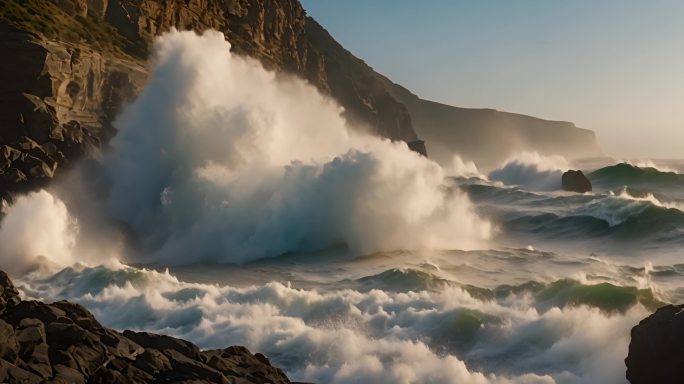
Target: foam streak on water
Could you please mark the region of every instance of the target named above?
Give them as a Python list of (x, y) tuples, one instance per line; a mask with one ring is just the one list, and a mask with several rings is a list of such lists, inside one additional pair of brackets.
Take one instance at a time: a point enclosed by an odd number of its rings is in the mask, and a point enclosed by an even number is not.
[(48, 189), (17, 198), (13, 205), (3, 205), (0, 227), (0, 268), (10, 271), (25, 298), (76, 301), (88, 307), (104, 324), (119, 329), (147, 330), (185, 338), (207, 349), (239, 344), (266, 355), (293, 379), (331, 383), (623, 383), (630, 328), (662, 303), (684, 300), (684, 174), (629, 164), (616, 164), (587, 174), (596, 188), (589, 194), (560, 192), (560, 175), (569, 165), (562, 157), (522, 153), (485, 177), (474, 164), (456, 157), (448, 170), (409, 150), (406, 144), (369, 136), (348, 125), (339, 106), (302, 81), (268, 72), (255, 61), (232, 55), (222, 35), (214, 31), (199, 35), (174, 31), (157, 40), (154, 73), (148, 87), (117, 122), (119, 133), (102, 159), (82, 164)]
[[(622, 359), (626, 352), (629, 328), (647, 313), (641, 302), (648, 304), (649, 297), (640, 300), (637, 288), (621, 288), (562, 280), (548, 284), (503, 285), (491, 290), (458, 283), (420, 270), (390, 270), (379, 275), (346, 280), (347, 287), (329, 290), (320, 282), (317, 289), (299, 289), (276, 282), (243, 287), (182, 282), (167, 272), (157, 272), (121, 266), (120, 268), (70, 268), (46, 279), (26, 278), (19, 285), (26, 295), (46, 300), (66, 298), (85, 304), (105, 324), (118, 328), (144, 329), (173, 335), (190, 340), (205, 348), (216, 348), (239, 344), (264, 353), (296, 379), (335, 383), (356, 382), (428, 382), (437, 383), (560, 382), (621, 382), (625, 374)], [(363, 287), (373, 278), (372, 285)]]

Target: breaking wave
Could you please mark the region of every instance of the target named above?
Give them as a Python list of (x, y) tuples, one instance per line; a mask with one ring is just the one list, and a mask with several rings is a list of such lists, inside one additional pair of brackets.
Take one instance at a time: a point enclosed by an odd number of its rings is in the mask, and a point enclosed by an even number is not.
[(341, 115), (341, 108), (304, 81), (267, 72), (257, 61), (231, 54), (229, 44), (219, 32), (206, 31), (203, 35), (173, 31), (160, 37), (155, 44), (156, 65), (149, 85), (118, 121), (119, 132), (103, 162), (111, 177), (111, 189), (108, 198), (109, 213), (134, 228), (146, 259), (176, 264), (209, 261), (233, 263), (278, 256), (290, 252), (314, 251), (344, 243), (354, 255), (383, 250), (446, 247), (471, 248), (489, 236), (489, 225), (475, 214), (465, 195), (444, 186), (444, 172), (438, 164), (409, 150), (406, 144), (368, 136), (349, 127)]
[(605, 190), (619, 190), (624, 187), (628, 187), (648, 192), (652, 192), (656, 193), (680, 192), (684, 189), (684, 175), (674, 172), (665, 172), (653, 167), (639, 167), (626, 163), (622, 163), (602, 168), (589, 174), (588, 177), (594, 185)]
[[(630, 328), (664, 301), (684, 298), (682, 264), (657, 265), (634, 258), (631, 265), (607, 262), (592, 252), (599, 245), (618, 243), (649, 251), (649, 257), (658, 257), (658, 246), (684, 247), (684, 198), (675, 194), (684, 187), (684, 175), (624, 164), (604, 168), (588, 175), (598, 188), (588, 194), (559, 193), (561, 172), (569, 167), (564, 158), (523, 152), (484, 177), (474, 164), (456, 157), (448, 170), (409, 150), (406, 144), (371, 137), (347, 125), (340, 107), (300, 80), (272, 73), (251, 59), (232, 55), (222, 34), (173, 31), (156, 40), (154, 73), (147, 88), (116, 123), (120, 131), (102, 160), (87, 162), (47, 191), (34, 192), (3, 205), (0, 227), (0, 267), (13, 275), (24, 297), (49, 301), (65, 299), (82, 303), (109, 327), (153, 331), (188, 339), (207, 349), (239, 344), (263, 353), (295, 379), (329, 383), (622, 383)], [(148, 263), (207, 276), (209, 283), (189, 282), (169, 272), (128, 266)], [(557, 238), (573, 245), (568, 255), (536, 250)], [(596, 240), (585, 250), (586, 240)]]
[[(619, 382), (624, 376), (622, 359), (626, 352), (630, 327), (647, 313), (641, 304), (653, 299), (650, 291), (608, 284), (584, 285), (572, 280), (499, 287), (491, 290), (479, 289), (479, 296), (455, 284), (447, 284), (438, 290), (399, 291), (340, 289), (329, 293), (295, 288), (274, 282), (259, 286), (241, 288), (183, 282), (168, 273), (121, 266), (117, 268), (95, 267), (71, 267), (45, 279), (26, 277), (18, 283), (24, 295), (45, 300), (67, 299), (83, 303), (105, 324), (118, 328), (142, 329), (169, 334), (191, 340), (206, 349), (238, 344), (267, 354), (273, 363), (282, 367), (295, 379), (331, 383), (372, 382), (479, 383), (538, 383)], [(427, 273), (390, 270), (379, 275), (365, 278), (388, 282), (426, 280), (427, 286), (440, 279)]]
[(569, 168), (567, 161), (562, 156), (547, 156), (541, 155), (535, 152), (525, 152), (517, 155), (508, 160), (499, 168), (493, 171), (488, 175), (489, 179), (502, 182), (508, 185), (517, 185), (533, 190), (548, 191), (559, 190), (561, 187), (561, 177), (563, 172)]
[(480, 206), (480, 210), (488, 214), (492, 221), (502, 226), (503, 232), (509, 235), (535, 236), (545, 239), (563, 239), (567, 240), (609, 238), (622, 242), (642, 242), (662, 246), (671, 246), (684, 243), (684, 204), (678, 200), (668, 200), (661, 196), (662, 201), (649, 192), (636, 198), (629, 189), (624, 189), (618, 193), (598, 194), (562, 194), (543, 192), (532, 192), (516, 187), (509, 187), (480, 183), (463, 186), (472, 200)]
[[(133, 248), (112, 255), (129, 261), (186, 264), (201, 262), (239, 263), (296, 252), (316, 251), (344, 244), (352, 256), (391, 249), (470, 248), (482, 245), (491, 232), (489, 223), (477, 216), (467, 197), (457, 187), (447, 185), (443, 169), (436, 163), (410, 150), (406, 144), (373, 137), (347, 125), (340, 107), (304, 81), (265, 70), (256, 60), (233, 55), (222, 33), (211, 31), (203, 33), (170, 31), (157, 39), (154, 48), (154, 69), (148, 86), (115, 123), (119, 131), (105, 154), (93, 177), (84, 164), (81, 175), (53, 190), (55, 197), (44, 191), (21, 198), (15, 207), (9, 207), (0, 232), (0, 239), (45, 226), (46, 240), (55, 242), (51, 247), (12, 242), (0, 245), (13, 255), (29, 261), (39, 256), (65, 267), (73, 260), (89, 261), (100, 248), (77, 252), (89, 238), (98, 238), (91, 224), (100, 221), (92, 216), (111, 218), (123, 226)], [(62, 235), (72, 222), (83, 222), (88, 236)], [(28, 210), (43, 212), (51, 221), (29, 214)], [(105, 236), (99, 235), (100, 247), (108, 244)], [(83, 203), (94, 209), (81, 209)]]

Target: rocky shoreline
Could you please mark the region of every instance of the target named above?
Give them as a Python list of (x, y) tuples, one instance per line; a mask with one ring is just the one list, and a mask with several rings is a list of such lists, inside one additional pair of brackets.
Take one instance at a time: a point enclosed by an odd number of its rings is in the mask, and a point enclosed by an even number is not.
[(650, 383), (673, 384), (684, 382), (684, 334), (684, 304), (679, 305), (669, 305), (659, 308), (655, 313), (644, 319), (632, 329), (628, 355), (625, 361), (627, 367), (626, 378), (633, 384), (646, 384)]
[[(5, 0), (0, 3), (0, 51), (12, 60), (0, 60), (0, 198), (6, 198), (44, 186), (75, 162), (85, 157), (96, 157), (116, 132), (114, 120), (123, 106), (135, 98), (145, 86), (149, 75), (147, 65), (149, 49), (155, 37), (172, 28), (201, 32), (212, 28), (224, 33), (234, 53), (256, 58), (267, 68), (303, 78), (344, 107), (343, 114), (353, 125), (379, 136), (408, 143), (415, 151), (449, 165), (455, 152), (482, 165), (489, 161), (496, 165), (517, 151), (528, 150), (566, 155), (600, 156), (593, 132), (577, 128), (573, 123), (552, 121), (487, 109), (459, 108), (423, 100), (380, 74), (337, 42), (325, 28), (308, 15), (299, 1), (229, 0)], [(513, 145), (528, 141), (532, 146)]]
[[(282, 369), (272, 366), (267, 357), (260, 353), (253, 354), (246, 347), (234, 346), (223, 349), (203, 351), (188, 341), (168, 336), (127, 330), (119, 332), (101, 325), (89, 311), (81, 305), (65, 301), (48, 304), (33, 300), (23, 300), (5, 271), (0, 271), (0, 383), (115, 383), (119, 384), (138, 383), (240, 383), (305, 384), (290, 381)], [(664, 306), (632, 328), (628, 355), (625, 360), (627, 380), (631, 383), (680, 383), (684, 372), (684, 344), (680, 343), (684, 335), (684, 304)]]
[(64, 301), (47, 304), (38, 301), (21, 300), (19, 293), (5, 272), (0, 271), (0, 383), (105, 383), (109, 384), (146, 383), (264, 383), (281, 384), (292, 383), (280, 368), (273, 367), (265, 356), (259, 353), (253, 354), (245, 347), (235, 346), (220, 350), (210, 350), (202, 351), (192, 343), (172, 337), (143, 332), (125, 331), (121, 333), (101, 325), (87, 309), (80, 305)]

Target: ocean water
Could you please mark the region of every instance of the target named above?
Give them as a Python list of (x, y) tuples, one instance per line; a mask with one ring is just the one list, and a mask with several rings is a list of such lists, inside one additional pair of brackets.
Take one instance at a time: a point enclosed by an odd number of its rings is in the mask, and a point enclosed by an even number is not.
[[(684, 160), (598, 160), (572, 164), (562, 157), (523, 153), (485, 175), (457, 157), (451, 170), (409, 151), (406, 146), (350, 132), (338, 106), (301, 81), (270, 73), (251, 60), (231, 56), (222, 35), (172, 32), (157, 40), (154, 76), (145, 91), (118, 120), (119, 134), (101, 160), (86, 162), (46, 190), (32, 193), (4, 206), (0, 232), (0, 267), (10, 272), (24, 297), (49, 301), (65, 299), (84, 304), (103, 324), (118, 329), (146, 330), (181, 337), (208, 349), (240, 344), (267, 355), (272, 363), (283, 368), (291, 379), (324, 383), (625, 383), (625, 365), (630, 329), (657, 307), (684, 299)], [(594, 186), (593, 193), (579, 194), (560, 191), (560, 174), (571, 167), (584, 169)]]

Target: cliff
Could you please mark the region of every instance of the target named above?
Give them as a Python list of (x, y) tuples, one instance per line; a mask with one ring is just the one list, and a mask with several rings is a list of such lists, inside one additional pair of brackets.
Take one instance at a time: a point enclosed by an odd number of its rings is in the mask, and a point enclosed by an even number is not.
[(6, 25), (0, 25), (0, 49), (8, 60), (0, 60), (0, 163), (0, 197), (7, 191), (21, 191), (33, 188), (52, 178), (58, 167), (85, 155), (94, 154), (114, 132), (111, 124), (120, 105), (138, 92), (144, 82), (146, 72), (143, 64), (133, 59), (106, 54), (83, 44), (73, 44), (40, 39)]
[(431, 156), (444, 163), (456, 151), (466, 158), (490, 163), (522, 149), (565, 154), (579, 147), (578, 155), (595, 155), (597, 151), (592, 132), (575, 128), (571, 123), (550, 122), (530, 117), (487, 110), (470, 110), (424, 101), (380, 75), (337, 43), (322, 26), (308, 16), (298, 0), (5, 0), (0, 3), (0, 48), (5, 59), (0, 60), (0, 198), (43, 185), (73, 161), (82, 157), (97, 154), (115, 132), (111, 122), (122, 106), (140, 92), (147, 78), (146, 58), (154, 37), (173, 27), (201, 31), (212, 28), (224, 33), (236, 53), (256, 57), (267, 67), (300, 76), (337, 100), (345, 109), (345, 117), (360, 127), (381, 136), (410, 143), (412, 149)]
[(186, 341), (167, 336), (141, 332), (125, 331), (121, 333), (103, 326), (82, 306), (65, 301), (48, 304), (36, 301), (22, 301), (17, 290), (4, 271), (0, 271), (0, 383), (115, 383), (119, 384), (168, 382), (173, 383), (258, 383), (289, 384), (289, 380), (281, 369), (273, 367), (264, 355), (252, 353), (245, 348), (233, 346), (222, 350), (201, 351), (198, 347)]
[(304, 78), (339, 101), (345, 108), (346, 118), (365, 129), (393, 140), (413, 141), (417, 139), (406, 108), (390, 95), (370, 67), (343, 48), (317, 23), (308, 16), (297, 0), (102, 0), (5, 0), (0, 5), (0, 49), (6, 59), (0, 61), (0, 195), (32, 189), (49, 181), (55, 173), (75, 159), (96, 153), (113, 134), (112, 121), (121, 106), (136, 95), (144, 85), (148, 74), (146, 67), (147, 52), (155, 36), (173, 27), (201, 31), (212, 28), (223, 32), (231, 43), (233, 51), (258, 58), (266, 67), (291, 73)]
[(599, 148), (593, 131), (576, 127), (573, 123), (560, 121), (551, 121), (525, 115), (499, 111), (491, 109), (479, 109), (461, 108), (422, 99), (403, 87), (394, 83), (385, 77), (380, 78), (393, 96), (408, 108), (417, 135), (425, 142), (431, 158), (444, 165), (450, 164), (455, 153), (465, 160), (473, 160), (481, 169), (490, 169), (497, 166), (515, 154), (524, 151), (533, 151), (549, 155), (559, 154), (569, 159), (600, 156), (601, 152)]

